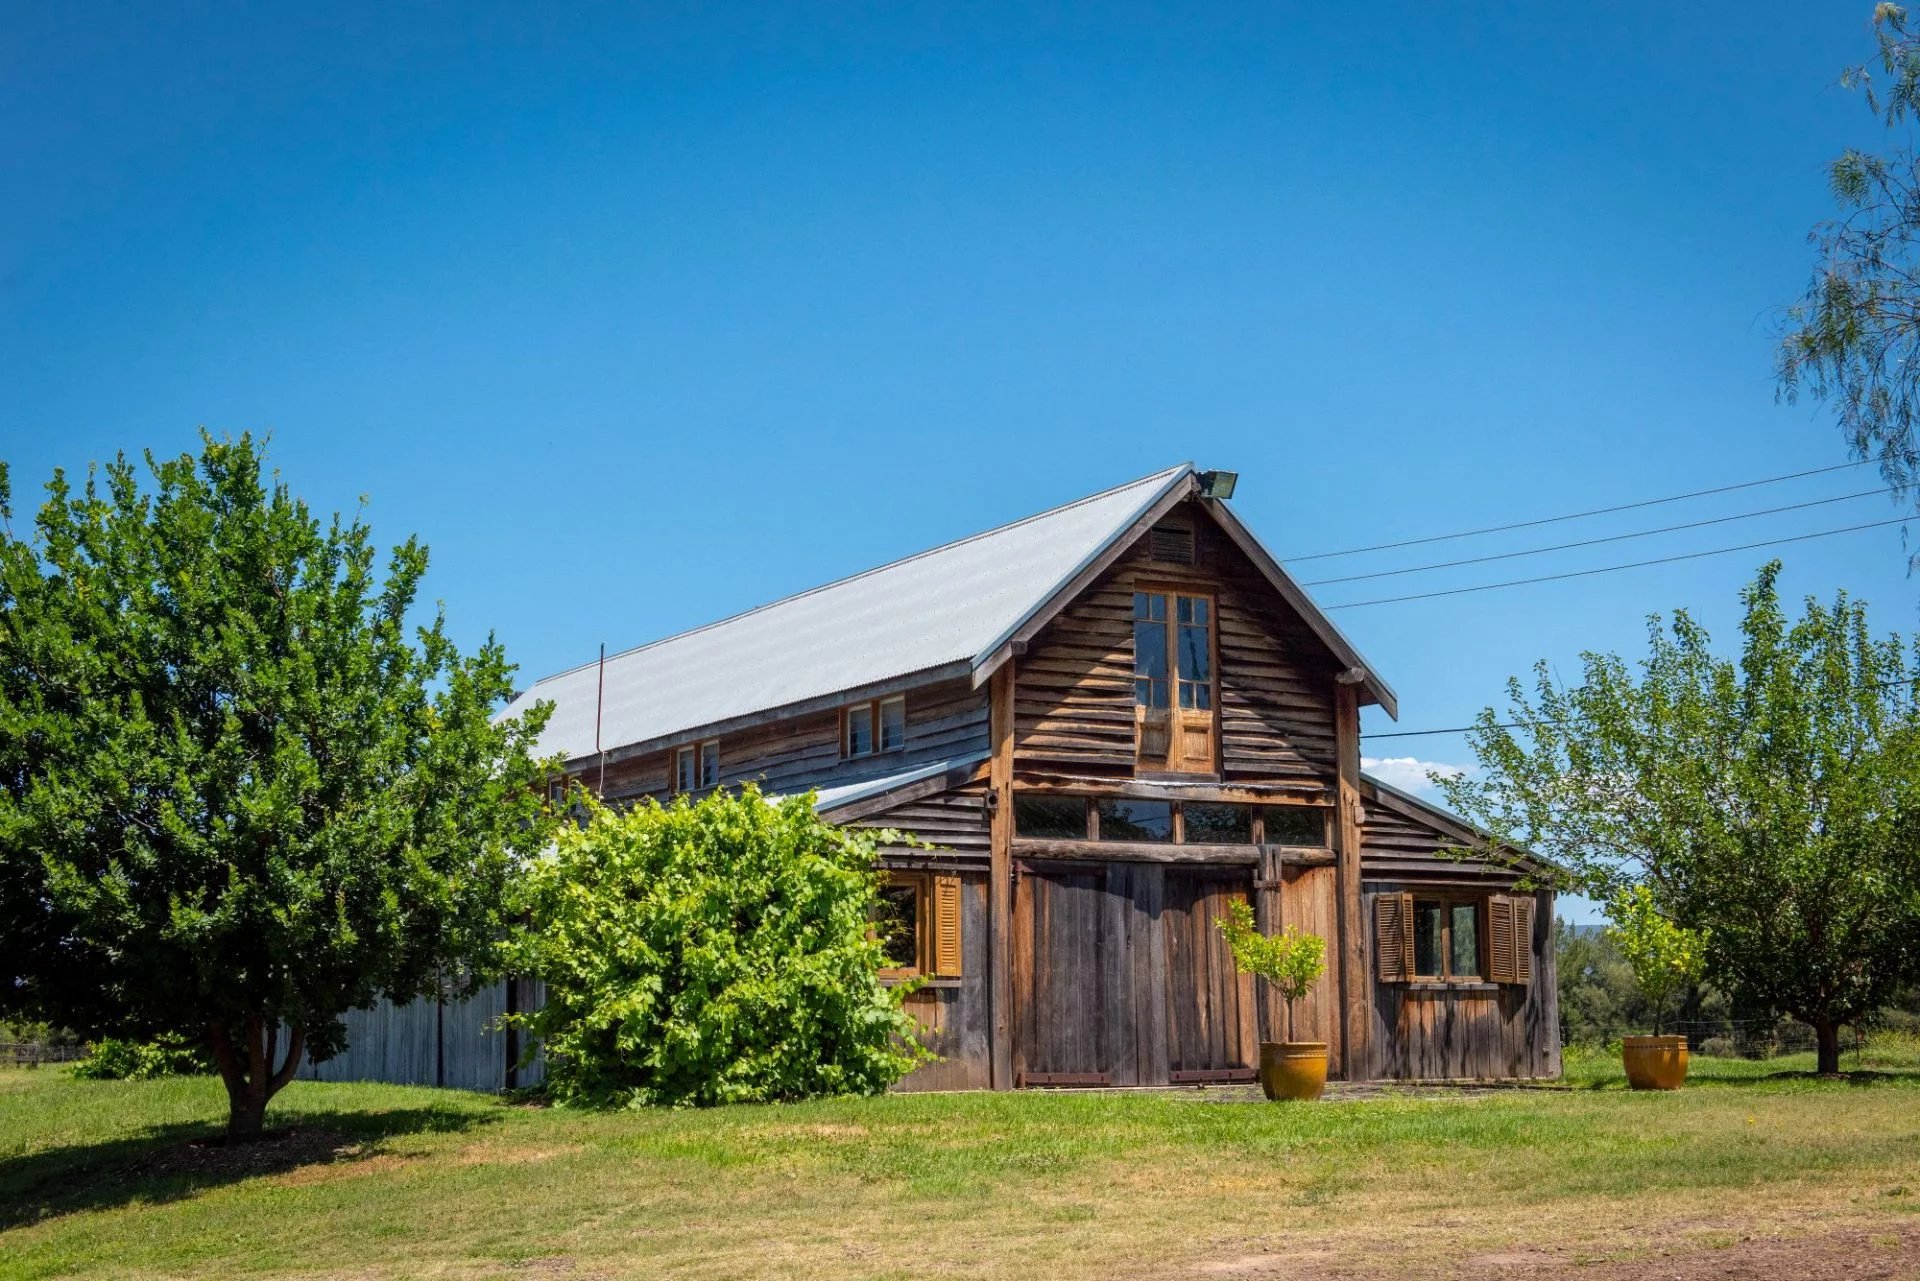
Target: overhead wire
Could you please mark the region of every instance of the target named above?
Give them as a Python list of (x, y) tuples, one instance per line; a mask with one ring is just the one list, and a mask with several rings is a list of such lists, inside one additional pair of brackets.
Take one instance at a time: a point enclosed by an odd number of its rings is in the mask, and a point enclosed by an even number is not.
[(1811, 469), (1734, 484), (1702, 489), (1676, 495), (1444, 534), (1313, 554), (1283, 557), (1284, 562), (1290, 564), (1390, 550), (1495, 533), (1499, 533), (1678, 502), (1845, 470), (1865, 465), (1874, 460), (1862, 459), (1846, 463)]
[(1705, 527), (1816, 507), (1894, 492), (1895, 486), (1884, 487), (1833, 497), (1690, 522), (1541, 547), (1402, 568), (1304, 582), (1303, 586), (1320, 586), (1411, 574), (1545, 554)]
[(1794, 543), (1892, 525), (1905, 523), (1911, 518), (1904, 516), (1889, 519), (1792, 536), (1762, 540), (1734, 546), (1680, 554), (1626, 563), (1486, 584), (1327, 605), (1321, 608), (1328, 611), (1432, 599), (1590, 576), (1734, 553), (1760, 548)]

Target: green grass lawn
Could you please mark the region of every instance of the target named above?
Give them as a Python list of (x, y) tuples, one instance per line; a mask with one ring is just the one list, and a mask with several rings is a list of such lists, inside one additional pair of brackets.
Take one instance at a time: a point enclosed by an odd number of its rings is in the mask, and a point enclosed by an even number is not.
[(899, 1096), (787, 1106), (597, 1114), (514, 1105), (482, 1095), (384, 1086), (295, 1083), (272, 1106), (269, 1123), (294, 1136), (238, 1150), (218, 1147), (223, 1092), (206, 1077), (127, 1084), (77, 1081), (63, 1069), (0, 1072), (0, 1278), (81, 1277), (1000, 1277), (1449, 1275), (1526, 1257), (1541, 1271), (1643, 1255), (1738, 1250), (1764, 1237), (1887, 1253), (1920, 1250), (1920, 1047), (1889, 1042), (1864, 1056), (1852, 1081), (1812, 1080), (1810, 1056), (1762, 1063), (1698, 1059), (1689, 1089), (1669, 1096), (1628, 1093), (1606, 1056), (1571, 1056), (1564, 1089), (1388, 1093), (1306, 1106), (1224, 1101), (1221, 1092)]

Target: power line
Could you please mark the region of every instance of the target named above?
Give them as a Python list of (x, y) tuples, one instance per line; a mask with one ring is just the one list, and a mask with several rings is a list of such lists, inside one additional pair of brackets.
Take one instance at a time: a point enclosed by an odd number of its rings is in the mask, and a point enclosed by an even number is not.
[[(1464, 726), (1418, 730), (1394, 731), (1379, 733), (1362, 733), (1362, 739), (1407, 738), (1462, 733), (1483, 729), (1513, 729), (1530, 727), (1531, 722), (1496, 722), (1490, 725), (1473, 724)], [(1905, 686), (1911, 688), (1916, 699), (1920, 701), (1920, 669), (1903, 680), (1872, 682), (1862, 687), (1862, 692), (1873, 692)], [(1547, 724), (1556, 725), (1575, 723), (1585, 718), (1574, 717), (1546, 721)]]
[(1327, 611), (1415, 601), (1589, 576), (1727, 554), (1905, 523), (1909, 517), (1899, 517), (1891, 519), (1794, 536), (1764, 540), (1742, 545), (1675, 555), (1641, 561), (1515, 580), (1385, 598), (1335, 604), (1323, 607)]
[(1656, 528), (1542, 547), (1417, 566), (1306, 582), (1303, 586), (1320, 586), (1402, 575), (1524, 557), (1580, 548), (1733, 522), (1894, 492), (1896, 487), (1887, 486), (1857, 493)]
[(1665, 497), (1484, 528), (1310, 555), (1284, 557), (1284, 561), (1290, 564), (1414, 546), (1455, 539), (1509, 531), (1676, 502), (1767, 485), (1861, 466), (1872, 460), (1862, 460)]

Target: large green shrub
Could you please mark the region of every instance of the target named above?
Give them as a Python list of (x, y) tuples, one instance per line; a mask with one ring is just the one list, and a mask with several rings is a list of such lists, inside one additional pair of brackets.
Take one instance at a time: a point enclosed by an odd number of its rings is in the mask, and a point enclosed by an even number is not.
[(525, 926), (512, 945), (515, 965), (547, 982), (546, 1005), (516, 1021), (544, 1042), (549, 1089), (558, 1100), (599, 1106), (650, 1104), (706, 1105), (882, 1091), (927, 1057), (902, 1006), (904, 988), (884, 986), (876, 976), (885, 959), (869, 923), (878, 888), (875, 833), (834, 827), (815, 816), (810, 795), (769, 802), (751, 788), (616, 813), (586, 800), (586, 823), (566, 830), (526, 876)]
[(145, 1080), (178, 1075), (196, 1075), (211, 1072), (211, 1063), (204, 1049), (177, 1038), (165, 1038), (153, 1041), (138, 1041), (115, 1038), (105, 1038), (89, 1044), (87, 1057), (75, 1064), (74, 1074), (84, 1079), (101, 1080)]

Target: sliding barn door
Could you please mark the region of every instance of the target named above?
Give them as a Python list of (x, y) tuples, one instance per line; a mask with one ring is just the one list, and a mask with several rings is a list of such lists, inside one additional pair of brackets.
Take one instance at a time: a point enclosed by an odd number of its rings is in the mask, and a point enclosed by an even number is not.
[(1258, 1062), (1258, 1028), (1253, 979), (1238, 973), (1218, 926), (1233, 902), (1246, 902), (1252, 885), (1244, 870), (1179, 870), (1167, 869), (1160, 922), (1165, 948), (1165, 1003), (1167, 1026), (1168, 1079), (1173, 1083), (1251, 1079)]
[(1104, 974), (1109, 942), (1105, 937), (1111, 913), (1105, 865), (1056, 866), (1021, 864), (1016, 887), (1014, 920), (1016, 1013), (1015, 1068), (1017, 1085), (1099, 1085), (1112, 1083), (1106, 1013), (1110, 986)]

